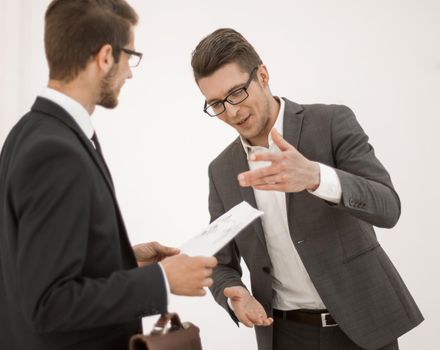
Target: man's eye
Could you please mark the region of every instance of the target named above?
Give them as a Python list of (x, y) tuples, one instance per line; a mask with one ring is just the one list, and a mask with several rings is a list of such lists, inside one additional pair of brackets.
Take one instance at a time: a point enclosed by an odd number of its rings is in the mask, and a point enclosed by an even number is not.
[(228, 96), (231, 98), (237, 97), (241, 96), (244, 90), (242, 87), (241, 89), (239, 89), (233, 92)]
[(218, 110), (223, 108), (222, 105), (222, 103), (221, 102), (217, 102), (210, 105), (210, 107), (214, 110)]

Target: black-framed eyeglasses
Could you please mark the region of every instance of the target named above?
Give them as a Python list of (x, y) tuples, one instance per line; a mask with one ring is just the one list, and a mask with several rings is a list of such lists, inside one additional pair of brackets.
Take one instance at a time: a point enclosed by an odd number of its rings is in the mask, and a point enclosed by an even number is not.
[(122, 51), (128, 55), (128, 61), (129, 67), (131, 67), (133, 68), (138, 66), (143, 56), (143, 54), (130, 49), (124, 48), (118, 48)]
[(248, 88), (258, 67), (255, 67), (251, 72), (248, 81), (244, 85), (244, 86), (237, 89), (233, 91), (224, 99), (213, 103), (208, 105), (206, 99), (204, 106), (203, 111), (211, 117), (215, 117), (223, 113), (226, 109), (225, 104), (226, 102), (232, 105), (236, 105), (244, 101), (249, 95), (247, 91)]

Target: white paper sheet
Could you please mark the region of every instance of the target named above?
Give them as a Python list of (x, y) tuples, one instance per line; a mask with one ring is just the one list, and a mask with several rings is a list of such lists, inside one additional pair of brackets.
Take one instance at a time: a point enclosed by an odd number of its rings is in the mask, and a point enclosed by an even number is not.
[(246, 202), (244, 201), (232, 208), (214, 221), (199, 234), (183, 244), (180, 248), (181, 252), (190, 256), (212, 256), (216, 253), (238, 234), (242, 230), (257, 218), (264, 214), (263, 212), (254, 208)]

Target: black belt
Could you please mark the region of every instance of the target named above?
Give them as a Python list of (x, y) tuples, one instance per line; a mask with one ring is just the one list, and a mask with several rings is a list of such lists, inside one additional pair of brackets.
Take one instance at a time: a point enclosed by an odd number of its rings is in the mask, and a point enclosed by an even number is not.
[(299, 323), (322, 327), (332, 327), (338, 325), (331, 315), (325, 310), (292, 310), (286, 311), (274, 309), (273, 314), (274, 317)]

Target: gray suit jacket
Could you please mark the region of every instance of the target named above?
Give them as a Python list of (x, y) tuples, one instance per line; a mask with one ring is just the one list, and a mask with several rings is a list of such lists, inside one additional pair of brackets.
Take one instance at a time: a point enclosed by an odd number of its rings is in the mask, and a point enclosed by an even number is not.
[[(307, 158), (334, 167), (339, 177), (342, 189), (342, 199), (339, 205), (329, 203), (305, 191), (298, 193), (287, 193), (286, 198), (289, 227), (292, 240), (321, 298), (342, 329), (355, 343), (366, 349), (377, 349), (391, 342), (420, 323), (423, 317), (395, 268), (377, 240), (373, 226), (389, 228), (396, 224), (400, 215), (400, 200), (393, 187), (388, 173), (376, 157), (366, 135), (356, 120), (352, 111), (345, 106), (331, 105), (299, 105), (286, 99), (283, 132), (283, 137)], [(214, 273), (214, 285), (211, 290), (217, 302), (227, 310), (236, 322), (236, 317), (229, 308), (223, 293), (225, 287), (242, 285), (240, 262), (242, 257), (250, 271), (252, 295), (264, 306), (268, 314), (272, 314), (271, 262), (268, 253), (261, 221), (257, 220), (243, 231), (234, 240), (218, 253), (219, 264)], [(209, 196), (209, 208), (212, 221), (243, 200), (256, 207), (253, 189), (240, 187), (237, 181), (238, 174), (249, 169), (245, 153), (238, 137), (209, 166), (210, 191)], [(260, 350), (272, 349), (272, 327), (256, 327), (257, 342)]]

